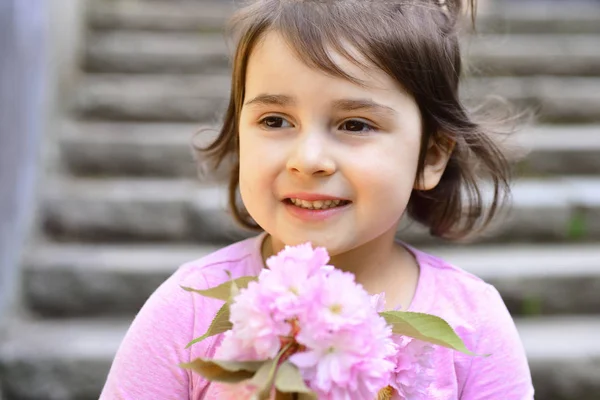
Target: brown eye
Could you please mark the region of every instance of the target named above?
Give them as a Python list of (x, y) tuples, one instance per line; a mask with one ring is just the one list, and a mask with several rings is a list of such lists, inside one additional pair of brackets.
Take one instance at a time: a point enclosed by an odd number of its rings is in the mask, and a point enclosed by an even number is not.
[(340, 127), (340, 129), (351, 132), (367, 132), (375, 130), (375, 128), (369, 124), (365, 122), (358, 120), (348, 120), (343, 123)]
[(270, 116), (263, 118), (260, 122), (260, 124), (268, 128), (272, 128), (275, 129), (280, 128), (287, 127), (291, 126), (284, 118), (275, 116)]

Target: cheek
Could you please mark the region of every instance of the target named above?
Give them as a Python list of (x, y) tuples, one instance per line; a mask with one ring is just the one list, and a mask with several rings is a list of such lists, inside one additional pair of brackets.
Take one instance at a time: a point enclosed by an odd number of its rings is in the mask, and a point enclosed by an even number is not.
[(249, 139), (247, 133), (240, 132), (239, 143), (239, 161), (240, 165), (239, 172), (239, 184), (242, 200), (246, 206), (252, 203), (255, 195), (255, 189), (257, 182), (256, 169), (256, 157), (252, 157), (252, 154), (255, 154), (256, 150), (253, 145), (253, 141)]
[(417, 169), (419, 145), (418, 140), (405, 141), (393, 143), (381, 147), (379, 151), (362, 158), (366, 161), (356, 165), (355, 171), (357, 196), (369, 201), (363, 202), (371, 207), (379, 207), (381, 211), (389, 210), (395, 214), (403, 212), (412, 192)]
[(269, 148), (269, 141), (264, 139), (257, 133), (250, 130), (240, 133), (240, 171), (239, 175), (240, 183), (240, 192), (243, 201), (245, 205), (258, 204), (266, 204), (265, 202), (269, 200), (269, 193), (272, 193), (273, 182), (276, 178), (277, 169), (275, 157), (278, 153)]

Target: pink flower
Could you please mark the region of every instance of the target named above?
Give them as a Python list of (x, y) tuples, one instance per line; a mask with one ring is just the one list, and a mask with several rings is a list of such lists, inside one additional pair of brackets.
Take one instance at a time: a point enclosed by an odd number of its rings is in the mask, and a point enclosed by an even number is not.
[(327, 252), (324, 248), (319, 248), (313, 249), (310, 243), (306, 243), (295, 246), (287, 246), (280, 252), (278, 254), (271, 257), (266, 261), (267, 266), (272, 270), (288, 267), (297, 267), (308, 272), (308, 276), (317, 272), (328, 263), (330, 258)]
[(371, 298), (365, 290), (356, 282), (353, 274), (336, 269), (326, 274), (321, 274), (307, 283), (305, 295), (307, 301), (305, 313), (299, 316), (301, 326), (319, 325), (319, 330), (336, 330), (344, 326), (350, 326), (356, 324), (362, 324), (369, 316), (377, 314), (371, 304)]
[(264, 294), (265, 287), (256, 282), (251, 282), (246, 289), (241, 290), (230, 308), (230, 320), (233, 325), (232, 330), (226, 333), (222, 346), (225, 359), (241, 361), (270, 359), (276, 356), (280, 348), (280, 337), (290, 334), (291, 326), (283, 320), (277, 318), (273, 318), (270, 303), (271, 296)]
[[(309, 244), (292, 247), (288, 246), (283, 251), (267, 260), (268, 268), (260, 273), (257, 281), (251, 283), (237, 295), (230, 309), (230, 320), (234, 327), (224, 334), (223, 342), (215, 354), (216, 359), (245, 361), (274, 359), (281, 349), (283, 342), (290, 343), (301, 351), (290, 355), (289, 361), (298, 367), (305, 381), (320, 399), (333, 399), (371, 400), (377, 397), (378, 392), (389, 385), (395, 390), (395, 398), (410, 399), (425, 398), (427, 388), (431, 381), (429, 354), (433, 348), (414, 339), (393, 335), (391, 328), (378, 313), (385, 308), (385, 295), (369, 296), (362, 286), (356, 283), (353, 275), (327, 265), (329, 258), (324, 248), (313, 249)], [(235, 398), (243, 399), (248, 388), (244, 386)]]
[(299, 323), (301, 328), (296, 340), (306, 347), (306, 351), (292, 355), (290, 359), (300, 370), (304, 378), (321, 399), (342, 399), (346, 398), (371, 400), (376, 397), (379, 390), (387, 385), (394, 366), (388, 359), (394, 354), (396, 348), (391, 339), (391, 329), (377, 313), (371, 303), (371, 298), (361, 286), (355, 283), (353, 275), (338, 270), (334, 270), (312, 281), (307, 294), (310, 303), (307, 307), (307, 313), (300, 316)]
[(294, 247), (287, 246), (283, 251), (267, 260), (268, 269), (264, 269), (259, 276), (263, 296), (262, 300), (269, 303), (272, 316), (281, 320), (292, 319), (303, 312), (306, 303), (305, 294), (309, 286), (308, 282), (322, 272), (330, 258), (323, 248), (312, 249), (309, 243)]
[(288, 246), (281, 252), (267, 260), (268, 269), (261, 271), (257, 282), (252, 282), (236, 296), (230, 308), (230, 318), (233, 328), (225, 337), (221, 346), (220, 355), (225, 359), (242, 361), (271, 359), (276, 356), (281, 346), (281, 337), (291, 335), (291, 326), (288, 321), (303, 313), (308, 303), (303, 295), (309, 286), (308, 281), (316, 277), (329, 260), (326, 250), (321, 248), (313, 250), (310, 244), (292, 247)]
[(385, 298), (385, 294), (383, 291), (382, 293), (373, 295), (371, 297), (371, 304), (372, 308), (376, 310), (378, 312), (382, 312), (384, 311), (386, 302)]
[(434, 349), (432, 345), (412, 338), (398, 335), (394, 335), (393, 339), (399, 349), (391, 359), (390, 359), (395, 365), (390, 384), (397, 392), (393, 398), (395, 400), (414, 400), (426, 398), (428, 394), (427, 389), (433, 381), (433, 374), (432, 353)]

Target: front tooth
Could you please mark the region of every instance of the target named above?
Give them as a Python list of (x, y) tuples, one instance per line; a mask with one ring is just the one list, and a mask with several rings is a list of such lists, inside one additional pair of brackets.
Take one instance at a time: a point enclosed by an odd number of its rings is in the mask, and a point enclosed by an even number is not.
[(317, 201), (313, 202), (313, 205), (315, 209), (320, 209), (322, 208), (324, 204), (323, 201)]
[(303, 207), (308, 208), (312, 208), (312, 206), (310, 202), (303, 200), (301, 200), (301, 203)]

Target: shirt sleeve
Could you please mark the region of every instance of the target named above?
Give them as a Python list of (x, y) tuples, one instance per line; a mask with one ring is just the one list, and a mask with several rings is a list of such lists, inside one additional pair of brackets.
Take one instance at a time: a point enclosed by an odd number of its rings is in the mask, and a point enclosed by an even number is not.
[(468, 376), (462, 393), (461, 400), (495, 400), (499, 399), (514, 400), (534, 400), (534, 392), (530, 370), (524, 348), (512, 318), (497, 290), (489, 284), (481, 299), (482, 308), (480, 312), (478, 327), (479, 333), (476, 348), (472, 350), (479, 355), (491, 354), (487, 357), (479, 356), (473, 356)]
[(100, 400), (186, 399), (190, 398), (189, 391), (190, 375), (187, 370), (179, 367), (180, 362), (190, 362), (190, 351), (184, 348), (193, 334), (194, 324), (194, 308), (191, 293), (184, 291), (180, 286), (183, 272), (180, 268), (158, 288), (148, 299), (131, 324), (115, 356), (103, 390), (100, 396)]

